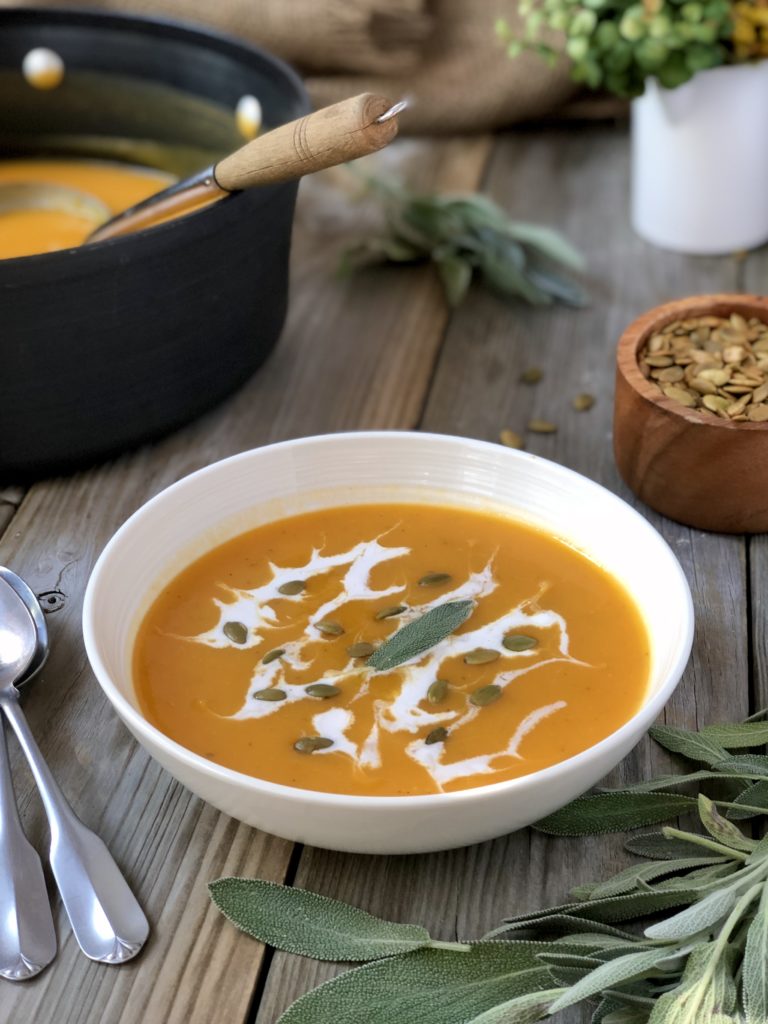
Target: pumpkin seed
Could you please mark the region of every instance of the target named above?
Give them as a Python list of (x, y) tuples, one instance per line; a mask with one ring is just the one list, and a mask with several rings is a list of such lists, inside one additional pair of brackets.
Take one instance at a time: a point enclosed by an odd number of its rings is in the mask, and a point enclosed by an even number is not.
[(687, 407), (696, 407), (698, 399), (686, 389), (672, 384), (666, 384), (662, 389), (664, 394), (668, 397)]
[(262, 659), (262, 664), (268, 664), (282, 657), (286, 653), (285, 649), (277, 648), (266, 653)]
[(442, 572), (433, 572), (425, 575), (418, 580), (418, 585), (426, 587), (433, 586), (439, 586), (452, 581), (452, 577), (450, 574)]
[(702, 405), (706, 408), (713, 412), (721, 411), (725, 412), (731, 403), (725, 398), (720, 395), (705, 395), (702, 399)]
[(318, 683), (307, 686), (305, 691), (309, 696), (325, 699), (331, 698), (340, 694), (340, 688), (330, 684)]
[(557, 425), (547, 420), (535, 418), (528, 421), (527, 428), (530, 432), (542, 434), (549, 434), (557, 432)]
[(537, 384), (543, 378), (543, 371), (537, 367), (530, 367), (521, 372), (519, 379), (521, 383), (530, 385)]
[(429, 686), (427, 693), (427, 699), (429, 703), (434, 704), (440, 703), (446, 697), (449, 686), (448, 681), (439, 677)]
[(654, 382), (666, 396), (688, 407), (735, 422), (768, 422), (768, 411), (761, 411), (763, 404), (768, 408), (768, 325), (754, 316), (748, 319), (735, 312), (728, 318), (714, 316), (691, 318), (668, 325), (652, 335), (638, 356), (638, 365), (645, 378)]
[(508, 634), (503, 639), (502, 644), (508, 651), (519, 652), (529, 650), (538, 646), (538, 641), (536, 638), (522, 634)]
[(515, 449), (524, 449), (524, 440), (521, 435), (510, 429), (503, 429), (500, 431), (499, 438), (500, 442), (505, 446)]
[(248, 631), (246, 626), (242, 623), (235, 621), (229, 621), (224, 623), (222, 630), (225, 637), (234, 643), (241, 644), (246, 644), (248, 637)]
[(315, 627), (322, 635), (335, 637), (343, 635), (345, 631), (343, 627), (337, 622), (325, 619), (315, 623)]
[(477, 648), (470, 651), (465, 654), (464, 659), (465, 664), (472, 665), (480, 665), (489, 663), (496, 660), (500, 657), (500, 652), (496, 650), (484, 648)]
[(373, 644), (366, 642), (358, 642), (347, 647), (346, 650), (348, 655), (353, 658), (367, 658), (373, 653), (375, 649)]
[(400, 615), (407, 610), (407, 606), (403, 605), (395, 605), (379, 610), (374, 616), (376, 620), (383, 620), (391, 617), (395, 617)]
[(434, 729), (427, 735), (424, 741), (427, 745), (443, 742), (448, 738), (448, 730), (444, 727), (441, 726)]
[(501, 688), (495, 684), (489, 684), (473, 692), (469, 699), (472, 704), (479, 707), (484, 707), (494, 702), (500, 698), (502, 694)]
[(572, 405), (575, 410), (580, 412), (589, 410), (595, 405), (595, 397), (587, 393), (583, 393), (576, 396), (572, 401)]
[(300, 580), (293, 580), (285, 583), (278, 587), (278, 592), (283, 595), (288, 596), (294, 596), (304, 591), (306, 585), (304, 581)]
[(294, 743), (294, 748), (297, 752), (310, 754), (318, 750), (325, 749), (333, 746), (333, 742), (330, 738), (316, 736), (310, 737), (302, 737)]
[(255, 699), (267, 701), (281, 701), (287, 698), (286, 692), (280, 689), (270, 687), (254, 692), (253, 696)]

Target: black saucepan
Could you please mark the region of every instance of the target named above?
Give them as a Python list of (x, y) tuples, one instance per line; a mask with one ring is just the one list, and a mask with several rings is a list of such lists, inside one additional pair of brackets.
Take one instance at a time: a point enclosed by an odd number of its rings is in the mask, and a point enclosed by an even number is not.
[[(203, 210), (135, 234), (72, 250), (0, 261), (0, 480), (24, 479), (85, 465), (172, 430), (224, 398), (252, 374), (274, 347), (286, 312), (288, 260), (296, 182), (239, 192)], [(289, 67), (263, 51), (203, 30), (143, 18), (36, 9), (0, 11), (0, 154), (69, 154), (120, 158), (187, 174), (239, 145), (232, 111), (243, 94), (258, 96), (268, 127), (299, 117), (310, 108), (301, 82)], [(30, 88), (20, 73), (23, 55), (42, 45), (62, 55), (67, 71), (62, 86), (47, 93)]]

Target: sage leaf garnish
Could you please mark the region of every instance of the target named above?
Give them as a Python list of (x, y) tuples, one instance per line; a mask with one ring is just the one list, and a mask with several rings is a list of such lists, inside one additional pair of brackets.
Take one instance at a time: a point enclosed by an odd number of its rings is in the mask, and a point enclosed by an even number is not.
[(768, 743), (768, 722), (762, 721), (758, 722), (752, 722), (706, 726), (701, 730), (701, 734), (704, 738), (729, 750), (761, 746)]
[[(768, 1024), (768, 832), (759, 840), (743, 832), (733, 820), (748, 814), (755, 819), (768, 819), (766, 754), (729, 754), (730, 749), (752, 744), (767, 723), (761, 720), (694, 732), (663, 726), (655, 730), (660, 743), (704, 769), (650, 779), (618, 790), (605, 790), (580, 798), (538, 824), (553, 835), (597, 834), (645, 825), (696, 810), (704, 832), (687, 832), (673, 825), (627, 838), (626, 849), (642, 859), (609, 878), (576, 886), (569, 902), (509, 918), (473, 944), (435, 942), (420, 926), (389, 923), (327, 898), (270, 883), (226, 878), (212, 885), (212, 896), (227, 916), (251, 935), (286, 950), (323, 959), (374, 961), (337, 977), (302, 997), (281, 1016), (279, 1024), (528, 1024), (586, 1000), (598, 1004), (591, 1019), (598, 1024)], [(705, 786), (725, 779), (733, 799), (712, 799), (700, 790), (697, 798), (668, 790), (678, 785)], [(645, 931), (621, 929), (620, 923), (641, 921)], [(321, 737), (305, 737), (298, 742), (332, 744)], [(444, 736), (440, 726), (425, 738)]]
[(367, 667), (380, 671), (388, 671), (416, 657), (435, 646), (458, 628), (471, 614), (474, 608), (474, 601), (464, 600), (436, 606), (404, 626), (379, 646), (366, 662)]
[(232, 877), (219, 879), (209, 884), (209, 894), (216, 905), (233, 924), (256, 939), (286, 951), (320, 960), (341, 961), (367, 961), (420, 948), (430, 942), (429, 932), (421, 926), (391, 923), (335, 900), (301, 889), (283, 886), (269, 881)]

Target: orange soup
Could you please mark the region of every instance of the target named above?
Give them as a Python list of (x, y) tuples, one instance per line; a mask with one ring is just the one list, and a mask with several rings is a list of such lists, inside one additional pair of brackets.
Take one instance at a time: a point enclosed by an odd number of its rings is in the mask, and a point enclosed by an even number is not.
[(177, 576), (156, 599), (140, 626), (134, 650), (134, 681), (140, 705), (148, 720), (188, 749), (237, 771), (292, 787), (357, 795), (412, 795), (477, 787), (524, 775), (566, 759), (601, 740), (628, 720), (642, 703), (649, 675), (649, 640), (637, 609), (617, 580), (562, 541), (519, 522), (490, 514), (451, 507), (384, 504), (325, 509), (265, 525), (213, 549)]
[[(0, 185), (43, 183), (70, 187), (92, 195), (106, 204), (112, 214), (117, 214), (171, 184), (174, 179), (163, 172), (107, 161), (68, 159), (15, 159), (0, 161)], [(0, 213), (0, 259), (10, 258), (64, 249), (80, 245), (95, 227), (93, 222), (72, 212), (52, 209), (25, 209)]]

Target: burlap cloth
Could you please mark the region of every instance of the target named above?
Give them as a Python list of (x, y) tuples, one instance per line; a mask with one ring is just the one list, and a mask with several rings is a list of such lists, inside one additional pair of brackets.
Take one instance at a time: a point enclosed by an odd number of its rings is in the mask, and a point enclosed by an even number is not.
[(510, 61), (494, 34), (494, 21), (500, 15), (515, 23), (517, 0), (213, 0), (52, 0), (39, 4), (25, 0), (0, 0), (0, 6), (89, 6), (127, 13), (153, 14), (200, 22), (256, 43), (284, 57), (305, 75), (309, 92), (318, 106), (363, 91), (378, 91), (395, 99), (408, 95), (413, 105), (402, 120), (402, 130), (414, 133), (441, 133), (485, 130), (550, 113), (576, 92), (565, 67), (550, 68), (532, 53)]

